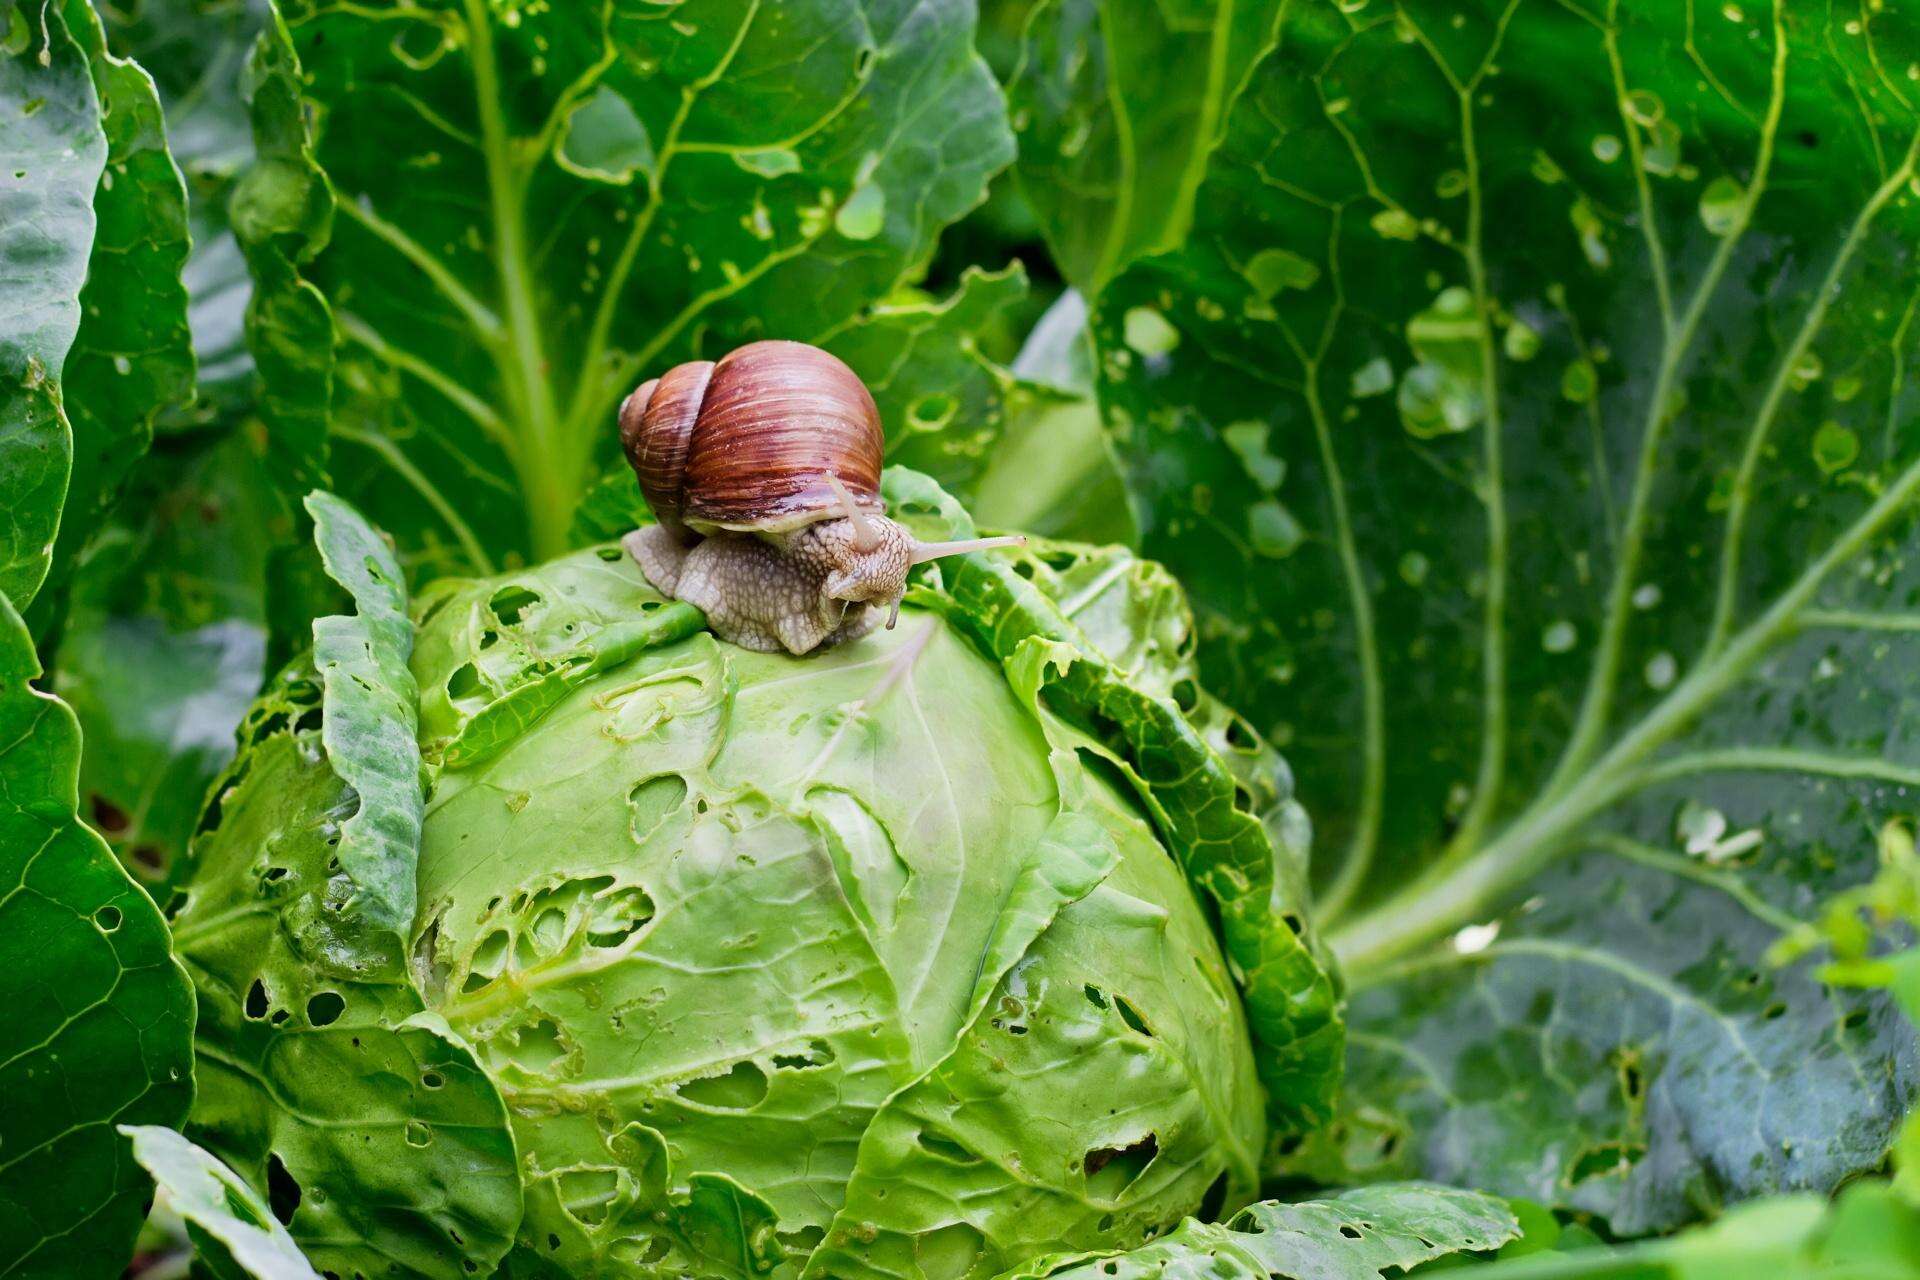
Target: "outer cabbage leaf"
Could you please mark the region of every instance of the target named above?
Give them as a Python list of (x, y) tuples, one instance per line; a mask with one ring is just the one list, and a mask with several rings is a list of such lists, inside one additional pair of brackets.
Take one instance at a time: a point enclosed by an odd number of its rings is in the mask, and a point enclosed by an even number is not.
[(1007, 1274), (1002, 1280), (1095, 1280), (1102, 1276), (1141, 1280), (1163, 1277), (1224, 1280), (1381, 1280), (1441, 1258), (1495, 1250), (1520, 1234), (1514, 1213), (1502, 1202), (1485, 1194), (1414, 1183), (1381, 1185), (1347, 1191), (1332, 1199), (1292, 1203), (1268, 1201), (1252, 1205), (1218, 1224), (1189, 1219), (1163, 1237), (1127, 1253), (1090, 1255), (1035, 1264)]
[(412, 926), (423, 800), (415, 687), (406, 663), (414, 641), (400, 569), (379, 534), (340, 499), (318, 492), (307, 499), (323, 561), (356, 603), (356, 614), (316, 619), (314, 658), (285, 671), (242, 727), (243, 752), (215, 789), (176, 926), (175, 945), (202, 995), (196, 1040), (201, 1086), (191, 1123), (201, 1142), (267, 1193), (275, 1214), (323, 1270), (457, 1278), (495, 1265), (511, 1243), (523, 1208), (513, 1137), (499, 1090), (466, 1044), (424, 1006), (409, 979), (403, 951)]
[[(1261, 814), (1270, 808), (1211, 747), (1186, 712), (1202, 705), (1190, 678), (1167, 681), (1182, 692), (1159, 693), (1154, 686), (1178, 669), (1183, 628), (1176, 614), (1168, 628), (1149, 628), (1126, 666), (1102, 651), (1036, 582), (1037, 566), (976, 554), (943, 564), (928, 603), (943, 607), (983, 651), (1003, 664), (1014, 687), (1074, 725), (1122, 774), (1197, 893), (1217, 912), (1217, 930), (1248, 1017), (1258, 1067), (1276, 1132), (1293, 1136), (1326, 1118), (1339, 1076), (1344, 1034), (1334, 982), (1322, 959), (1292, 868), (1300, 855), (1278, 853)], [(900, 517), (955, 537), (971, 534), (971, 521), (958, 504), (924, 477), (895, 468), (886, 475), (885, 491)], [(1179, 603), (1162, 590), (1149, 592), (1158, 608)], [(1302, 822), (1288, 834), (1305, 836)]]
[(157, 416), (193, 395), (195, 368), (182, 272), (189, 250), (186, 190), (168, 146), (157, 90), (142, 66), (109, 53), (99, 17), (88, 0), (64, 0), (63, 13), (74, 39), (86, 55), (98, 99), (107, 152), (93, 200), (95, 226), (86, 282), (80, 293), (81, 322), (61, 372), (62, 402), (72, 433), (72, 463), (51, 576), (62, 579), (151, 443)]
[(268, 462), (282, 492), (290, 498), (326, 481), (335, 386), (335, 326), (326, 298), (305, 276), (309, 263), (329, 243), (335, 206), (334, 195), (313, 155), (301, 93), (300, 67), (287, 31), (276, 10), (254, 43), (239, 88), (251, 116), (254, 158), (235, 184), (227, 206), (233, 233), (252, 281), (243, 323), (246, 344), (256, 370), (257, 409), (268, 433)]
[(163, 432), (207, 425), (251, 403), (253, 364), (244, 342), (244, 317), (251, 290), (250, 278), (227, 218), (227, 203), (236, 180), (254, 156), (247, 109), (240, 92), (247, 54), (266, 18), (266, 0), (139, 0), (134, 4), (100, 6), (110, 45), (121, 56), (137, 60), (153, 78), (165, 115), (168, 146), (186, 179), (192, 247), (181, 276), (189, 294), (188, 320), (198, 369), (196, 405), (165, 413), (157, 424)]
[(434, 567), (476, 567), (563, 550), (580, 496), (614, 455), (613, 408), (635, 383), (677, 361), (767, 334), (806, 340), (830, 334), (924, 263), (938, 230), (980, 200), (986, 178), (1012, 155), (999, 92), (970, 47), (974, 8), (964, 0), (844, 0), (798, 7), (709, 0), (667, 8), (636, 3), (503, 9), (474, 3), (388, 11), (306, 2), (283, 5), (305, 73), (301, 88), (318, 124), (313, 149), (340, 198), (331, 244), (305, 269), (333, 305), (343, 337), (335, 441), (356, 453), (349, 493)]
[(23, 607), (32, 600), (49, 569), (72, 464), (72, 434), (61, 406), (60, 375), (81, 320), (80, 300), (95, 230), (93, 196), (105, 166), (108, 146), (85, 50), (69, 32), (60, 8), (49, 3), (35, 12), (9, 5), (0, 59), (0, 159), (11, 179), (0, 190), (0, 277), (9, 281), (8, 317), (0, 334), (0, 591)]
[(167, 930), (158, 911), (76, 813), (80, 743), (77, 722), (64, 703), (31, 687), (41, 672), (24, 623), (0, 595), (0, 889), (0, 1000), (8, 1013), (0, 1031), (0, 1276), (111, 1278), (124, 1267), (140, 1224), (149, 1187), (114, 1127), (118, 1123), (178, 1123), (192, 1095), (193, 994), (169, 952)]
[(202, 1265), (218, 1280), (321, 1280), (261, 1196), (223, 1164), (172, 1130), (156, 1126), (121, 1126), (121, 1132), (132, 1141), (134, 1156), (165, 1191), (170, 1207), (183, 1218)]
[(1291, 755), (1329, 850), (1322, 916), (1356, 989), (1347, 1113), (1319, 1142), (1279, 1152), (1286, 1167), (1333, 1179), (1421, 1174), (1599, 1212), (1618, 1232), (1643, 1232), (1772, 1188), (1826, 1187), (1879, 1162), (1913, 1088), (1913, 1033), (1883, 999), (1826, 990), (1804, 966), (1777, 971), (1764, 962), (1771, 938), (1874, 865), (1874, 831), (1908, 810), (1915, 777), (1907, 723), (1913, 495), (1920, 477), (1910, 430), (1917, 116), (1906, 84), (1880, 74), (1920, 55), (1911, 18), (1729, 5), (1710, 14), (1664, 4), (1475, 6), (1448, 18), (1412, 5), (1353, 12), (1318, 1), (1290, 9), (1280, 47), (1242, 99), (1200, 198), (1189, 244), (1126, 273), (1101, 300), (1095, 324), (1105, 409), (1148, 510), (1147, 546), (1194, 593), (1207, 678)]
[(1276, 0), (1235, 3), (1230, 0), (1033, 0), (1025, 9), (1017, 64), (1008, 86), (1019, 149), (1017, 173), (1060, 269), (1073, 285), (1091, 295), (1140, 254), (1177, 246), (1186, 233), (1208, 156), (1223, 134), (1229, 110), (1257, 62), (1272, 47), (1283, 4)]

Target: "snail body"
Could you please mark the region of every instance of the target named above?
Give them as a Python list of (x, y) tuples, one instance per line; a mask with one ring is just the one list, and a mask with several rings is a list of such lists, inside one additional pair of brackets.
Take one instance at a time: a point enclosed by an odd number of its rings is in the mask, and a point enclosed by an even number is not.
[(690, 362), (640, 385), (621, 407), (619, 423), (623, 447), (657, 523), (629, 533), (623, 544), (657, 591), (700, 607), (717, 635), (745, 648), (805, 654), (821, 645), (855, 640), (897, 613), (911, 565), (944, 555), (1024, 542), (1019, 536), (924, 544), (887, 516), (879, 491), (884, 436), (877, 408), (858, 376), (826, 351), (798, 342), (762, 341), (739, 348), (717, 362)]

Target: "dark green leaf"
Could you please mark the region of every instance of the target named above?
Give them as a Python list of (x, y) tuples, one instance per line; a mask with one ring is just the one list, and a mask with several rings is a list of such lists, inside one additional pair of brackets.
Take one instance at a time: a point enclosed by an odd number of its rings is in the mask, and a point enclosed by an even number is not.
[(334, 390), (334, 323), (326, 298), (302, 275), (313, 257), (329, 242), (334, 212), (334, 195), (312, 154), (300, 89), (300, 69), (288, 35), (276, 12), (256, 41), (240, 85), (250, 110), (255, 158), (233, 188), (228, 207), (232, 230), (253, 281), (244, 320), (246, 343), (257, 371), (258, 410), (267, 427), (269, 466), (289, 499), (326, 480)]
[(227, 1167), (173, 1130), (156, 1126), (121, 1126), (121, 1132), (132, 1141), (134, 1156), (163, 1189), (173, 1210), (182, 1216), (204, 1264), (221, 1280), (320, 1280), (282, 1225), (274, 1219), (265, 1200)]
[(938, 230), (973, 205), (1012, 149), (997, 88), (970, 48), (973, 9), (965, 0), (846, 0), (775, 8), (736, 0), (501, 10), (476, 2), (388, 17), (349, 7), (297, 3), (286, 6), (319, 124), (314, 149), (341, 197), (333, 241), (309, 269), (337, 310), (343, 337), (338, 442), (354, 459), (346, 492), (437, 569), (563, 550), (581, 494), (615, 457), (613, 408), (638, 381), (700, 351), (713, 355), (752, 337), (818, 338), (836, 330), (922, 265)]
[(0, 278), (8, 282), (7, 318), (0, 330), (0, 591), (25, 608), (48, 573), (72, 464), (72, 435), (61, 405), (60, 376), (81, 320), (80, 298), (95, 230), (93, 196), (107, 160), (107, 142), (85, 51), (69, 32), (59, 8), (8, 5), (0, 55)]
[(1348, 1191), (1332, 1199), (1294, 1203), (1267, 1201), (1252, 1205), (1218, 1224), (1188, 1219), (1172, 1232), (1131, 1252), (1091, 1255), (1040, 1263), (1006, 1275), (1002, 1280), (1097, 1280), (1101, 1277), (1140, 1280), (1162, 1277), (1196, 1280), (1381, 1280), (1443, 1257), (1490, 1251), (1517, 1236), (1519, 1227), (1507, 1205), (1485, 1194), (1414, 1183), (1388, 1184)]
[(1908, 737), (1914, 492), (1920, 485), (1913, 417), (1915, 168), (1920, 122), (1905, 82), (1879, 71), (1920, 61), (1911, 17), (1728, 5), (1707, 14), (1665, 4), (1474, 6), (1449, 17), (1407, 6), (1352, 12), (1318, 0), (1291, 8), (1280, 47), (1243, 97), (1199, 199), (1189, 245), (1132, 269), (1103, 296), (1094, 322), (1109, 420), (1148, 512), (1146, 544), (1193, 592), (1207, 679), (1291, 756), (1328, 853), (1322, 916), (1355, 986), (1351, 1083), (1341, 1122), (1283, 1163), (1322, 1178), (1427, 1175), (1598, 1212), (1619, 1232), (1644, 1232), (1773, 1188), (1825, 1188), (1878, 1163), (1915, 1085), (1911, 1030), (1882, 997), (1828, 991), (1805, 966), (1773, 971), (1767, 945), (1829, 893), (1871, 873), (1878, 829), (1910, 812), (1917, 775)]
[(72, 432), (72, 467), (51, 576), (62, 577), (152, 442), (155, 418), (192, 397), (195, 368), (182, 275), (189, 244), (185, 188), (168, 147), (154, 82), (138, 64), (111, 56), (97, 15), (89, 0), (62, 0), (66, 23), (91, 66), (108, 152), (93, 199), (95, 224), (86, 283), (80, 293), (81, 321), (61, 374), (63, 404)]
[(54, 690), (75, 709), (86, 743), (80, 782), (84, 810), (137, 877), (162, 881), (184, 855), (207, 787), (232, 755), (234, 730), (265, 679), (267, 545), (282, 522), (268, 479), (246, 432), (206, 442), (164, 439), (74, 573), (68, 609), (53, 665)]
[(187, 181), (192, 250), (183, 273), (190, 299), (188, 315), (198, 367), (198, 404), (190, 411), (165, 413), (158, 425), (163, 430), (207, 423), (252, 401), (253, 362), (244, 345), (243, 325), (252, 285), (227, 219), (227, 203), (236, 179), (254, 155), (247, 108), (239, 92), (248, 52), (266, 19), (265, 0), (129, 0), (100, 6), (112, 49), (139, 62), (154, 79), (165, 113), (168, 144)]
[(1140, 0), (1033, 0), (1026, 15), (1019, 61), (1008, 90), (1019, 143), (1018, 173), (1061, 269), (1071, 283), (1092, 295), (1133, 258), (1181, 243), (1209, 155), (1224, 131), (1229, 109), (1261, 56), (1272, 47), (1282, 5), (1278, 0), (1190, 0), (1176, 5)]
[(158, 911), (76, 813), (79, 727), (64, 703), (31, 687), (41, 672), (24, 624), (5, 597), (0, 595), (0, 1006), (7, 1012), (0, 1028), (0, 1275), (112, 1280), (125, 1265), (141, 1222), (148, 1185), (113, 1126), (122, 1123), (178, 1124), (191, 1098), (193, 995), (169, 951), (167, 930)]

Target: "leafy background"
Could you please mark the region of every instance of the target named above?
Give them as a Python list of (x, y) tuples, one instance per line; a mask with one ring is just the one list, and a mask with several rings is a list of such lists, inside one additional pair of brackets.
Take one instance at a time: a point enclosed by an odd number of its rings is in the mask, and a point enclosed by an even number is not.
[[(299, 494), (325, 483), (390, 532), (409, 578), (517, 566), (619, 531), (632, 505), (606, 422), (639, 378), (769, 333), (821, 342), (869, 380), (889, 427), (889, 456), (947, 484), (984, 523), (1133, 546), (1173, 568), (1193, 602), (1203, 680), (1285, 753), (1315, 827), (1317, 914), (1348, 981), (1349, 1079), (1334, 1124), (1268, 1153), (1275, 1190), (1423, 1176), (1518, 1197), (1609, 1238), (1665, 1231), (1755, 1196), (1832, 1186), (1881, 1166), (1916, 1085), (1912, 1030), (1874, 981), (1842, 986), (1804, 942), (1812, 928), (1852, 937), (1821, 904), (1897, 870), (1913, 836), (1914, 523), (1920, 27), (1902, 6), (1574, 0), (1160, 0), (919, 0), (358, 6), (235, 0), (8, 1), (0, 26), (0, 279), (0, 584), (20, 621), (5, 670), (32, 737), (10, 750), (57, 785), (21, 819), (100, 836), (162, 905), (245, 707), (341, 599), (312, 554)], [(127, 948), (152, 931), (86, 836), (62, 837), (74, 881), (99, 884), (129, 923), (101, 933), (125, 975), (160, 973), (123, 1062), (156, 1085), (150, 1111), (102, 1092), (73, 1131), (178, 1119), (185, 986)], [(116, 1241), (132, 1233), (130, 1149), (105, 1141), (74, 1172), (115, 1186)], [(8, 830), (0, 902), (23, 910), (32, 844)], [(1791, 1245), (1813, 1267), (1835, 1227), (1812, 1220)], [(1707, 1252), (1748, 1239), (1737, 1213), (1699, 1239)], [(23, 1177), (0, 1125), (0, 1204)], [(155, 1138), (148, 1164), (193, 1168)], [(0, 1275), (32, 1267), (0, 1247)]]

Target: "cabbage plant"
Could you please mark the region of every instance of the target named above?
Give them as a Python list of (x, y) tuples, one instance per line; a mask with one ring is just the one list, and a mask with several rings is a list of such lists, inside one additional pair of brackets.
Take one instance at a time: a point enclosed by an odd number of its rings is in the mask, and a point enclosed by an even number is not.
[[(1920, 1276), (1914, 711), (1920, 27), (1904, 4), (1653, 0), (0, 0), (0, 1280), (558, 1277), (1226, 1277), (1349, 1280), (1461, 1268), (1511, 1277)], [(799, 657), (745, 650), (740, 619), (655, 590), (628, 537), (655, 520), (621, 451), (621, 405), (650, 380), (771, 338), (824, 350), (870, 393), (881, 439), (863, 454), (903, 544), (1028, 536), (911, 568), (896, 624)], [(741, 581), (785, 529), (727, 530)]]

